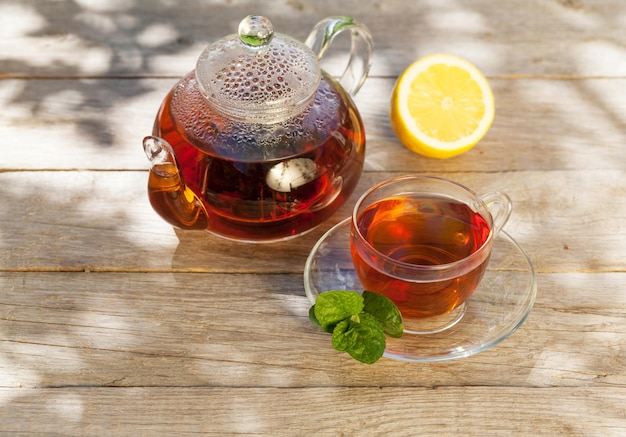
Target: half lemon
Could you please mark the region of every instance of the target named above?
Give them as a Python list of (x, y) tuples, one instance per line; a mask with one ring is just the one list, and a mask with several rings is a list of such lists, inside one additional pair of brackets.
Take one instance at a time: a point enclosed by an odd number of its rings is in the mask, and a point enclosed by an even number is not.
[(453, 157), (469, 150), (483, 138), (492, 124), (495, 111), (494, 97), (486, 78), (476, 67), (469, 62), (456, 56), (447, 54), (434, 54), (420, 59), (408, 67), (399, 77), (392, 93), (390, 117), (392, 127), (400, 140), (407, 148), (424, 156), (443, 159)]

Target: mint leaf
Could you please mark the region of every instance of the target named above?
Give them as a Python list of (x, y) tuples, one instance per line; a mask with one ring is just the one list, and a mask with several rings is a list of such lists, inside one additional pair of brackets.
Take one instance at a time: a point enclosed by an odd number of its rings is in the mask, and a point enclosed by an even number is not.
[(392, 337), (398, 338), (402, 336), (403, 332), (402, 317), (400, 312), (394, 303), (390, 299), (383, 295), (367, 291), (363, 291), (364, 307), (363, 311), (372, 315), (379, 323), (384, 333)]
[(376, 362), (384, 353), (386, 342), (385, 334), (395, 337), (401, 337), (403, 332), (402, 319), (400, 312), (392, 301), (385, 296), (366, 291), (362, 295), (354, 291), (333, 290), (319, 294), (316, 299), (316, 303), (309, 308), (309, 318), (312, 324), (332, 334), (332, 345), (337, 350), (346, 352), (359, 361), (369, 364)]
[(367, 364), (371, 364), (375, 362), (383, 355), (386, 345), (386, 341), (384, 333), (378, 322), (372, 315), (362, 312), (338, 323), (333, 332), (332, 340), (333, 346), (336, 350), (348, 352), (354, 359)]
[(337, 324), (332, 332), (333, 336), (332, 339), (332, 343), (335, 350), (342, 351), (346, 351), (351, 348), (352, 348), (356, 340), (354, 332), (348, 332), (350, 329), (350, 319), (345, 319)]
[(359, 314), (363, 309), (363, 297), (359, 294), (355, 292), (337, 291), (328, 291), (318, 295), (314, 307), (314, 313), (315, 317), (319, 322), (323, 329), (335, 325), (339, 322), (354, 315)]
[(310, 322), (315, 326), (319, 328), (322, 328), (322, 326), (318, 319), (316, 318), (315, 313), (315, 305), (314, 305), (309, 308), (309, 312), (308, 314)]
[(312, 324), (328, 333), (332, 333), (335, 326), (335, 324), (328, 325), (326, 326), (322, 326), (322, 325), (315, 315), (315, 305), (314, 305), (310, 307), (309, 312), (309, 319)]

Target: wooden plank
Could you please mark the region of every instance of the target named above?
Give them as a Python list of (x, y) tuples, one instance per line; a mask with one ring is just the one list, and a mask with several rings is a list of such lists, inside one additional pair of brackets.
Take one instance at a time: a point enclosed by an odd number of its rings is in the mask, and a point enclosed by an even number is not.
[[(565, 81), (530, 79), (509, 80), (495, 79), (491, 81), (496, 99), (496, 117), (489, 133), (474, 149), (458, 157), (447, 160), (426, 159), (404, 148), (395, 137), (388, 120), (388, 102), (395, 79), (372, 79), (366, 82), (356, 101), (362, 115), (367, 135), (366, 170), (412, 172), (416, 171), (443, 172), (585, 169), (620, 169), (626, 172), (626, 129), (622, 116), (626, 111), (626, 79), (583, 80)], [(34, 80), (0, 80), (0, 105), (9, 109), (0, 116), (0, 128), (4, 133), (2, 145), (4, 159), (0, 163), (0, 170), (47, 169), (63, 169), (136, 170), (149, 168), (141, 146), (142, 137), (151, 133), (154, 117), (161, 101), (177, 80), (171, 79)]]
[[(203, 232), (176, 231), (153, 212), (147, 201), (146, 188), (147, 172), (12, 172), (0, 173), (0, 202), (7, 207), (0, 210), (2, 229), (0, 265), (3, 270), (84, 270), (242, 272), (301, 272), (309, 252), (316, 241), (331, 225), (348, 216), (357, 197), (371, 185), (402, 173), (365, 172), (352, 198), (327, 222), (301, 238), (269, 245), (234, 244)], [(625, 173), (620, 170), (464, 173), (437, 173), (466, 185), (479, 193), (498, 190), (511, 195), (515, 210), (505, 228), (527, 251), (537, 270), (541, 272), (587, 271), (592, 272), (624, 271), (626, 265), (625, 236), (621, 231), (626, 213), (626, 187), (623, 183)]]
[(424, 364), (413, 364), (384, 359), (368, 367), (332, 349), (330, 336), (312, 326), (308, 319), (309, 302), (304, 294), (301, 275), (239, 275), (172, 273), (33, 273), (16, 272), (0, 274), (0, 387), (38, 389), (69, 386), (164, 387), (201, 386), (234, 387), (423, 387), (476, 385), (498, 387), (609, 387), (626, 389), (626, 329), (623, 323), (626, 297), (614, 291), (624, 283), (626, 273), (586, 274), (540, 274), (539, 291), (535, 307), (525, 324), (509, 338), (488, 351), (461, 360)]
[[(432, 52), (450, 52), (463, 55), (479, 65), (489, 75), (626, 76), (626, 57), (619, 42), (626, 39), (626, 32), (620, 19), (623, 6), (621, 0), (589, 1), (508, 1), (506, 7), (496, 7), (488, 0), (480, 0), (462, 4), (434, 0), (408, 3), (402, 0), (366, 3), (354, 0), (340, 3), (328, 0), (313, 3), (287, 0), (267, 2), (241, 1), (234, 8), (228, 0), (209, 2), (188, 2), (183, 6), (175, 3), (109, 2), (105, 4), (89, 2), (51, 2), (33, 1), (8, 4), (2, 8), (4, 37), (0, 41), (0, 76), (76, 76), (163, 75), (180, 76), (192, 68), (204, 47), (222, 36), (236, 32), (238, 23), (248, 11), (270, 16), (276, 30), (304, 40), (315, 23), (325, 16), (353, 14), (370, 28), (375, 42), (376, 56), (372, 71), (374, 76), (396, 76), (413, 60)], [(329, 66), (336, 67), (345, 62), (345, 53), (331, 53)]]
[(350, 389), (309, 387), (289, 389), (245, 388), (165, 388), (137, 387), (128, 389), (112, 388), (72, 388), (39, 390), (35, 391), (23, 389), (0, 390), (0, 399), (6, 400), (0, 411), (0, 430), (9, 433), (51, 433), (65, 435), (103, 434), (130, 435), (174, 434), (233, 435), (308, 435), (319, 436), (342, 435), (433, 435), (536, 435), (569, 436), (575, 435), (613, 437), (622, 436), (626, 430), (626, 422), (622, 403), (624, 391), (618, 388), (569, 388), (523, 389), (504, 386), (496, 390), (480, 387), (440, 387), (436, 389), (404, 388), (356, 388)]

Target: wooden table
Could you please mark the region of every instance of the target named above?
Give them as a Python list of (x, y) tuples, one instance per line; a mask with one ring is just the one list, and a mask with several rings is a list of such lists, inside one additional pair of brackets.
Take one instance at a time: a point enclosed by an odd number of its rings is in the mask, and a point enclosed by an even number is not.
[[(407, 1), (173, 1), (3, 0), (0, 4), (0, 139), (0, 433), (8, 435), (436, 435), (519, 435), (626, 436), (626, 10), (622, 0)], [(306, 236), (280, 244), (252, 245), (229, 242), (202, 232), (178, 231), (161, 220), (149, 206), (146, 195), (147, 163), (141, 147), (161, 100), (180, 76), (193, 69), (203, 47), (236, 29), (239, 20), (251, 12), (270, 16), (276, 30), (303, 40), (317, 20), (330, 15), (352, 15), (369, 25), (376, 47), (372, 73), (356, 99), (367, 129), (367, 154), (364, 172), (354, 195), (332, 219)], [(537, 271), (538, 293), (534, 309), (524, 325), (506, 340), (488, 351), (460, 360), (423, 364), (383, 359), (369, 367), (333, 350), (328, 336), (309, 324), (302, 277), (306, 257), (319, 236), (349, 213), (358, 195), (378, 181), (410, 172), (451, 178), (482, 192), (501, 190), (511, 195), (515, 210), (505, 229), (526, 249)], [(487, 76), (496, 95), (496, 120), (486, 137), (472, 151), (451, 160), (425, 159), (405, 149), (392, 134), (388, 119), (388, 100), (396, 77), (415, 59), (433, 52), (457, 53), (475, 63)]]

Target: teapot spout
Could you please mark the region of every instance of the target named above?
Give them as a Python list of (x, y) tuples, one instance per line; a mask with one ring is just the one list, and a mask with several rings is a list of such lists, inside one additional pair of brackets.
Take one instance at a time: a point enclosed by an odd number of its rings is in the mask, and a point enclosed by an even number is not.
[(143, 141), (144, 151), (151, 164), (148, 182), (148, 191), (150, 203), (155, 211), (170, 224), (183, 229), (206, 229), (208, 225), (207, 215), (202, 203), (195, 193), (186, 185), (177, 163), (171, 145), (163, 139), (155, 136), (146, 136)]

